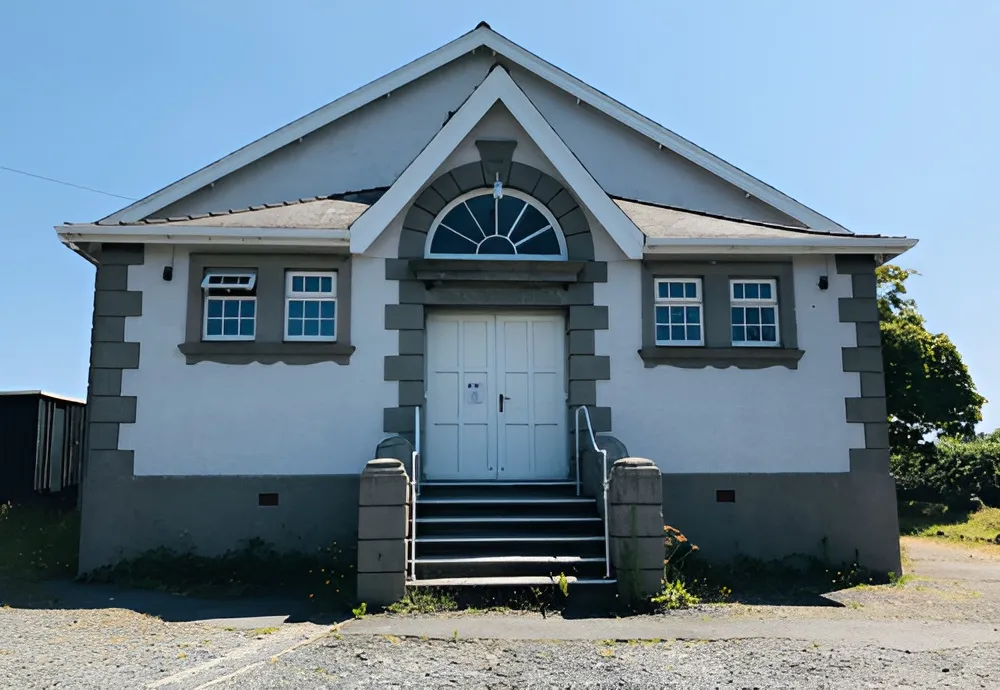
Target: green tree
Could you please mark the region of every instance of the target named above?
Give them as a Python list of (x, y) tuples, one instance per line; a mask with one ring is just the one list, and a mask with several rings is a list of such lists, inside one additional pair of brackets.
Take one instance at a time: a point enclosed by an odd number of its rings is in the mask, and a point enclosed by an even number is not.
[(982, 418), (981, 411), (986, 399), (978, 393), (969, 372), (953, 342), (944, 334), (932, 334), (926, 330), (925, 321), (912, 298), (907, 297), (906, 282), (916, 271), (888, 264), (877, 268), (878, 296), (891, 443), (897, 451), (920, 450), (927, 435), (944, 435), (966, 439), (974, 438), (976, 425)]

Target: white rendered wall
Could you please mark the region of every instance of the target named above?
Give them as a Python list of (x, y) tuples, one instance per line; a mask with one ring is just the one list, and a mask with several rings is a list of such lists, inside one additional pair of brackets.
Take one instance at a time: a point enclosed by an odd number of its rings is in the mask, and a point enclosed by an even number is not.
[(170, 257), (170, 249), (147, 245), (144, 265), (129, 267), (128, 289), (143, 291), (143, 315), (126, 319), (126, 340), (141, 342), (140, 368), (123, 372), (122, 395), (138, 397), (136, 424), (121, 424), (119, 448), (135, 450), (135, 475), (263, 475), (358, 474), (374, 455), (376, 445), (383, 437), (383, 407), (395, 405), (397, 384), (383, 381), (383, 357), (397, 353), (397, 333), (384, 330), (384, 304), (396, 300), (398, 285), (384, 280), (384, 260), (354, 256), (352, 262), (351, 341), (357, 349), (346, 367), (330, 362), (307, 365), (227, 365), (205, 362), (189, 366), (176, 346), (184, 341), (188, 279), (187, 252), (177, 251), (173, 281), (165, 283), (160, 276)]
[[(855, 324), (839, 323), (838, 298), (852, 296), (850, 276), (837, 274), (831, 257), (804, 257), (795, 259), (794, 268), (798, 344), (805, 352), (796, 370), (779, 367), (755, 370), (703, 368), (688, 369), (665, 366), (646, 368), (636, 352), (641, 347), (641, 270), (638, 261), (609, 261), (609, 283), (596, 285), (596, 304), (609, 306), (611, 329), (596, 332), (596, 354), (611, 356), (611, 381), (598, 382), (598, 405), (612, 407), (613, 434), (625, 444), (631, 455), (653, 459), (664, 473), (726, 473), (849, 472), (849, 448), (864, 448), (863, 425), (846, 423), (844, 398), (860, 396), (859, 375), (843, 372), (841, 348), (856, 346)], [(829, 275), (830, 289), (821, 292), (816, 285), (820, 275)]]

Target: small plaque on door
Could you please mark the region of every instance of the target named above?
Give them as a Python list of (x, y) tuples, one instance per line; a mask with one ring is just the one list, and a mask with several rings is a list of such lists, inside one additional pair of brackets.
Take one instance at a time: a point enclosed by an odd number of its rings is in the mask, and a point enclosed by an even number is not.
[(466, 404), (482, 404), (485, 399), (485, 386), (484, 386), (477, 382), (467, 383), (466, 396)]

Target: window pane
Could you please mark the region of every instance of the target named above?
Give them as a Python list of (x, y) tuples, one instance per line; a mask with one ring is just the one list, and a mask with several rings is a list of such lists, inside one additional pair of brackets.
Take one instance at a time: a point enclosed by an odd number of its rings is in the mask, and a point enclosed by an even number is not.
[(665, 324), (669, 323), (669, 307), (663, 306), (656, 306), (655, 309), (655, 319), (657, 324)]
[(320, 335), (327, 337), (333, 337), (335, 330), (335, 323), (333, 319), (323, 319), (320, 324)]
[(733, 307), (731, 310), (731, 317), (733, 325), (742, 325), (744, 322), (744, 312), (743, 308), (739, 307)]
[(238, 317), (239, 313), (239, 302), (235, 300), (225, 300), (224, 303), (224, 315), (227, 317)]
[(772, 299), (772, 286), (768, 283), (763, 283), (759, 285), (760, 293), (760, 299)]
[(697, 287), (696, 283), (690, 282), (685, 284), (685, 297), (693, 299), (697, 297)]
[(775, 309), (772, 307), (764, 307), (760, 309), (761, 315), (761, 324), (775, 324)]
[(657, 284), (657, 297), (660, 299), (665, 299), (669, 297), (669, 283), (661, 282)]
[[(505, 234), (509, 231), (509, 237), (514, 243), (523, 240), (542, 228), (550, 224), (541, 212), (533, 206), (529, 204), (525, 210), (519, 221), (512, 231), (508, 229), (501, 230), (501, 234)], [(507, 197), (500, 202), (506, 201)]]
[(775, 326), (762, 326), (762, 337), (763, 341), (768, 342), (777, 342), (777, 337), (776, 330)]
[(222, 334), (222, 322), (221, 318), (208, 318), (206, 326), (206, 334), (209, 336), (218, 336)]
[(656, 340), (659, 342), (670, 341), (669, 332), (670, 330), (668, 326), (656, 326)]
[(759, 287), (757, 283), (745, 284), (745, 297), (748, 299), (757, 299), (759, 296)]
[(314, 319), (308, 319), (304, 321), (304, 336), (314, 336), (318, 335), (319, 331), (318, 320)]
[(669, 283), (669, 294), (670, 298), (683, 298), (683, 293), (684, 289), (682, 283), (671, 282), (673, 283)]
[(288, 326), (288, 336), (301, 336), (303, 333), (303, 324), (301, 319), (289, 319)]
[(671, 323), (684, 323), (684, 307), (670, 307), (670, 319)]
[(457, 234), (446, 228), (442, 227), (435, 233), (430, 252), (440, 254), (475, 254), (477, 247), (477, 243), (467, 239), (462, 235)]
[[(495, 223), (494, 216), (495, 212), (494, 199), (491, 193), (474, 197), (467, 200), (457, 208), (467, 207), (466, 216), (470, 213), (474, 216), (475, 220), (471, 222), (471, 231), (474, 232), (470, 237), (481, 239), (484, 235), (487, 236), (495, 234)], [(478, 220), (478, 227), (475, 225)]]
[(698, 326), (687, 326), (686, 330), (687, 332), (687, 340), (692, 341), (701, 341), (701, 328)]
[(321, 317), (326, 319), (330, 319), (334, 318), (335, 314), (335, 302), (330, 301), (326, 301), (321, 303), (321, 307), (320, 312)]
[(759, 342), (761, 339), (760, 326), (749, 326), (749, 324), (746, 328), (746, 338), (748, 342)]
[[(499, 215), (499, 220), (498, 224), (500, 234), (509, 236), (516, 220), (520, 226), (519, 216), (526, 203), (524, 200), (509, 196), (505, 196), (498, 201)], [(547, 223), (543, 223), (539, 227), (543, 226)]]
[(760, 323), (760, 308), (745, 308), (746, 316), (746, 323), (749, 324), (755, 324), (755, 325)]
[(305, 288), (306, 292), (318, 292), (320, 287), (320, 281), (319, 277), (313, 276), (309, 276), (305, 278)]
[(744, 327), (740, 326), (733, 326), (732, 331), (732, 336), (733, 342), (744, 342), (746, 338), (745, 339)]
[(207, 307), (207, 317), (221, 317), (222, 315), (223, 304), (222, 300), (213, 299), (209, 299)]
[(737, 284), (733, 284), (733, 299), (740, 299), (744, 298), (744, 285), (740, 283), (735, 283)]
[(683, 326), (671, 326), (671, 339), (674, 340), (683, 341), (685, 338), (685, 330)]
[(295, 292), (302, 292), (304, 289), (304, 278), (301, 276), (293, 276), (292, 281), (292, 290)]
[(255, 314), (255, 301), (249, 300), (245, 300), (241, 302), (240, 309), (240, 313), (241, 317), (247, 318), (248, 317), (252, 318)]
[(322, 277), (320, 281), (321, 283), (321, 291), (326, 292), (332, 292), (332, 277)]
[[(557, 236), (554, 229), (550, 229), (516, 247), (516, 253), (520, 254), (551, 255), (559, 255), (561, 252)], [(502, 249), (504, 245), (497, 245)]]
[(698, 324), (700, 321), (700, 307), (686, 307), (686, 322)]
[(300, 300), (290, 300), (289, 303), (289, 318), (302, 318), (303, 314), (303, 302)]
[(239, 331), (241, 336), (254, 336), (254, 319), (250, 318), (241, 318), (239, 322)]
[(306, 318), (318, 318), (319, 314), (319, 302), (310, 300), (304, 302), (304, 312)]
[(223, 335), (230, 336), (234, 336), (238, 335), (238, 319), (223, 319)]

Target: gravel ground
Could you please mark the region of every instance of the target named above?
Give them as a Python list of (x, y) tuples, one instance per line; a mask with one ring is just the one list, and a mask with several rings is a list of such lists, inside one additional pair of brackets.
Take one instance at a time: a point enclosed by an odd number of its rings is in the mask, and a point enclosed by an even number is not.
[(345, 636), (301, 648), (255, 670), (253, 674), (236, 677), (214, 687), (220, 689), (321, 688), (521, 688), (544, 687), (577, 688), (851, 688), (995, 688), (1000, 686), (1000, 659), (992, 645), (937, 652), (916, 653), (852, 645), (839, 645), (835, 648), (778, 640), (747, 640), (720, 642), (576, 642), (442, 641), (381, 637), (361, 638)]
[[(799, 688), (1000, 688), (1000, 644), (995, 640), (1000, 622), (1000, 552), (962, 550), (927, 541), (907, 541), (914, 577), (901, 585), (853, 589), (827, 595), (824, 606), (709, 606), (659, 617), (557, 621), (532, 614), (450, 614), (423, 618), (376, 616), (347, 624), (342, 632), (309, 623), (284, 624), (278, 629), (250, 631), (223, 628), (221, 623), (166, 623), (157, 618), (120, 609), (61, 610), (0, 608), (0, 688), (34, 689), (55, 688), (117, 690), (145, 688), (152, 690), (378, 687), (530, 688), (534, 687)], [(592, 639), (599, 628), (608, 637), (674, 636), (685, 640), (605, 641)]]
[(244, 631), (231, 631), (188, 623), (165, 623), (157, 618), (119, 609), (89, 610), (41, 610), (2, 608), (0, 612), (0, 686), (19, 689), (52, 688), (139, 688), (162, 676), (231, 651), (246, 643), (253, 635)]

